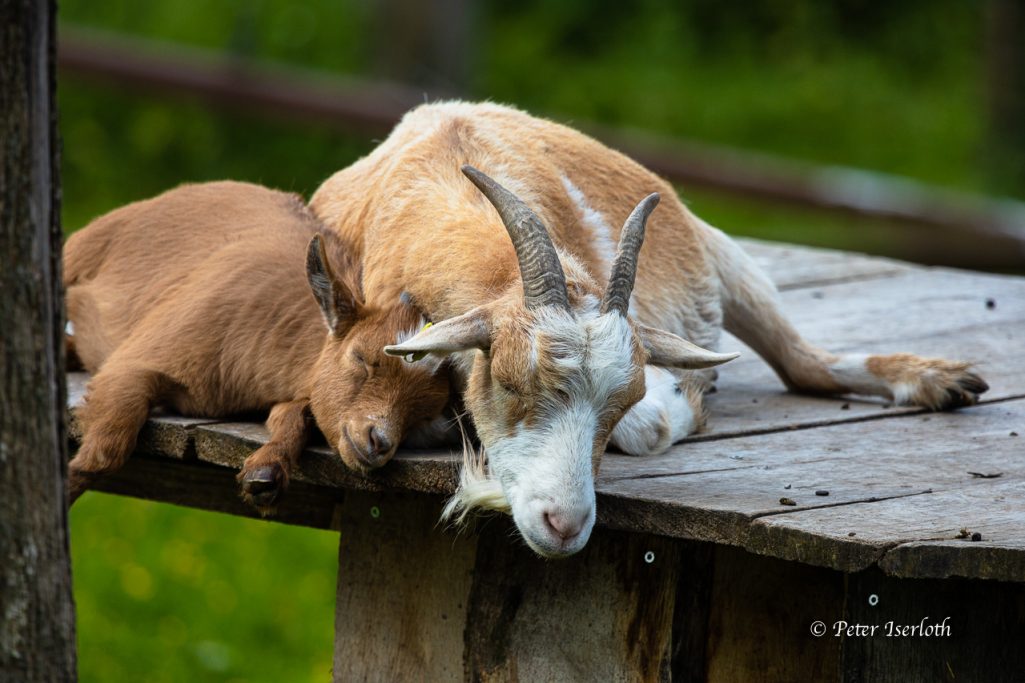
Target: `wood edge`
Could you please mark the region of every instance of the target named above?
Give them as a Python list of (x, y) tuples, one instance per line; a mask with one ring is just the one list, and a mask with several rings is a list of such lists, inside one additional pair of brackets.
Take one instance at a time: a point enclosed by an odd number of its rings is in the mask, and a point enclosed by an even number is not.
[(886, 574), (900, 578), (928, 578), (937, 579), (960, 578), (990, 580), (1008, 582), (1025, 582), (1025, 549), (1009, 547), (966, 540), (945, 540), (941, 541), (917, 541), (899, 544), (887, 550), (877, 563)]

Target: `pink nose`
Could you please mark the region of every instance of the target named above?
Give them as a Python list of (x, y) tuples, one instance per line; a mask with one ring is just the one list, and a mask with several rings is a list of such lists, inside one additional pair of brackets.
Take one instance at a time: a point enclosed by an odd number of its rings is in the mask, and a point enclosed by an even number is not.
[(589, 512), (577, 513), (556, 508), (544, 510), (543, 516), (546, 528), (548, 532), (562, 540), (564, 543), (571, 540), (580, 534), (588, 517)]

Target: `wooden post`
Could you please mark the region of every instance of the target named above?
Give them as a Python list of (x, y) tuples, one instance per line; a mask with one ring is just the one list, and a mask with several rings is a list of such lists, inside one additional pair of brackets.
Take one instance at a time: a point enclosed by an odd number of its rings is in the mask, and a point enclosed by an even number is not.
[(683, 564), (680, 543), (667, 538), (597, 529), (582, 553), (559, 561), (545, 561), (516, 540), (509, 520), (496, 520), (481, 533), (466, 629), (466, 678), (475, 681), (558, 680), (628, 681), (657, 681), (670, 679), (672, 634), (678, 582)]
[(55, 11), (53, 1), (5, 0), (0, 3), (0, 261), (0, 616), (0, 681), (68, 681), (76, 678), (74, 619), (67, 535), (65, 401), (62, 297), (60, 267), (59, 189), (54, 91)]
[(463, 669), (462, 644), (476, 543), (472, 536), (449, 533), (438, 526), (441, 498), (414, 494), (385, 494), (349, 493), (340, 508), (340, 540), (334, 664), (334, 681), (438, 681), (459, 680)]

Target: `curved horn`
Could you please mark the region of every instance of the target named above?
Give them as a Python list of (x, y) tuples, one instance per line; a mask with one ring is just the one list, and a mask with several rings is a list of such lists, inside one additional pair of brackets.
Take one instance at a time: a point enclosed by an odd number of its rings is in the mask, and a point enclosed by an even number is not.
[(659, 193), (653, 193), (641, 201), (630, 214), (622, 230), (617, 253), (611, 272), (609, 281), (601, 306), (601, 314), (616, 311), (625, 317), (628, 313), (629, 303), (635, 280), (639, 252), (643, 242), (647, 219), (660, 200)]
[(484, 173), (469, 165), (463, 165), (462, 171), (484, 195), (498, 212), (509, 234), (516, 252), (523, 283), (525, 304), (529, 310), (548, 305), (568, 310), (569, 304), (565, 276), (555, 248), (545, 227), (538, 216), (521, 200)]

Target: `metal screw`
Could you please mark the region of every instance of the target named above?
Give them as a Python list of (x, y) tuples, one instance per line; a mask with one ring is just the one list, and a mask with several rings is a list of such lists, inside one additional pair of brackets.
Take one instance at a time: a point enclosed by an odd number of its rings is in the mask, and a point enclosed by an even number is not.
[(649, 564), (653, 563), (655, 558), (654, 552), (649, 550), (645, 553), (644, 557), (644, 561)]
[(373, 506), (370, 510), (370, 514), (372, 518), (376, 519), (380, 517), (380, 510), (377, 506)]

